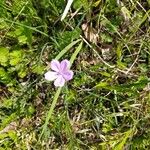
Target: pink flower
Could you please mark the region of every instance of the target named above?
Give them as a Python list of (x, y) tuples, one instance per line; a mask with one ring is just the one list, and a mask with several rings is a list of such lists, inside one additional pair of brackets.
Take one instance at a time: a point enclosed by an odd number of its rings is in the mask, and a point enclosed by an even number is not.
[(46, 73), (45, 74), (45, 79), (49, 81), (51, 81), (55, 80), (54, 83), (54, 84), (56, 87), (60, 87), (64, 86), (65, 82), (71, 80), (73, 77), (73, 71), (72, 71), (68, 68), (70, 68), (70, 63), (69, 61), (65, 59), (66, 60), (64, 60), (60, 62), (57, 60), (52, 60), (50, 65), (52, 70), (54, 71), (49, 71)]

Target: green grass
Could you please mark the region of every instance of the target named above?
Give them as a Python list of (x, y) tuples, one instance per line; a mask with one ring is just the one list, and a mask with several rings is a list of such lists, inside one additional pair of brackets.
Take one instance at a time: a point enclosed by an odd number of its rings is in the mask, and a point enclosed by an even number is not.
[[(9, 1), (1, 0), (0, 3), (0, 150), (47, 150), (51, 149), (76, 150), (88, 149), (93, 150), (150, 150), (150, 143), (150, 67), (150, 28), (149, 24), (150, 18), (150, 0), (131, 0), (127, 1), (113, 0), (74, 0), (69, 11), (64, 20), (60, 20), (68, 1), (60, 0), (45, 0), (41, 1), (35, 0), (17, 0)], [(60, 60), (67, 59), (71, 62), (71, 69), (74, 73), (74, 78), (63, 87), (59, 89), (55, 87), (52, 82), (47, 82), (44, 78), (44, 74), (49, 68), (49, 63), (52, 59), (56, 59)]]

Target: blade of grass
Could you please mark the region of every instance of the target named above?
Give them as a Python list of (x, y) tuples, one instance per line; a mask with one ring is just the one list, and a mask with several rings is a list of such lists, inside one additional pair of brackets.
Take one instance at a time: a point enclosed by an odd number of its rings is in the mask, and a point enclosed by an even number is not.
[(54, 2), (53, 4), (50, 0), (49, 2), (50, 6), (51, 6), (58, 17), (59, 13), (56, 6), (54, 4)]
[(61, 16), (61, 21), (64, 20), (64, 19), (66, 16), (70, 8), (72, 3), (73, 3), (73, 0), (68, 0), (67, 4), (63, 13), (62, 18)]
[(131, 40), (140, 28), (141, 25), (148, 19), (149, 19), (149, 16), (150, 10), (148, 11), (147, 12), (143, 17), (139, 23), (134, 30), (132, 34), (128, 40), (128, 41), (132, 41)]
[[(45, 122), (43, 126), (43, 128), (39, 139), (41, 139), (41, 138), (45, 131), (47, 127), (49, 121), (52, 115), (53, 111), (55, 107), (59, 96), (61, 92), (62, 87), (61, 87), (59, 88), (58, 88), (54, 96), (54, 98), (50, 108), (47, 114)], [(72, 55), (70, 59), (70, 64), (72, 65), (70, 65), (71, 67), (78, 54), (82, 48), (82, 43), (84, 42), (81, 42), (78, 47), (77, 47), (75, 51)]]
[(82, 47), (82, 44), (84, 43), (81, 42), (75, 51), (72, 55), (70, 59), (70, 64), (72, 65), (77, 56), (80, 51)]
[(79, 39), (75, 41), (74, 41), (64, 48), (55, 58), (55, 59), (59, 60), (67, 51), (80, 41), (82, 40)]
[(2, 38), (3, 40), (4, 38), (10, 30), (15, 22), (24, 10), (28, 3), (28, 0), (21, 9), (17, 16), (15, 17), (14, 22), (13, 20), (9, 28), (6, 32)]
[(39, 30), (34, 27), (32, 27), (22, 24), (18, 22), (13, 21), (6, 19), (2, 19), (5, 20), (7, 22), (9, 22), (17, 25), (20, 26), (24, 27), (37, 32), (48, 37), (49, 35)]
[(132, 91), (132, 89), (133, 87), (137, 89), (137, 90), (145, 87), (150, 81), (149, 79), (143, 79), (143, 80), (136, 82), (128, 84), (116, 85), (110, 86), (109, 83), (105, 82), (102, 82), (98, 84), (93, 88), (95, 88), (102, 89), (100, 88), (111, 90), (115, 90), (119, 92), (125, 91), (124, 92), (128, 91)]

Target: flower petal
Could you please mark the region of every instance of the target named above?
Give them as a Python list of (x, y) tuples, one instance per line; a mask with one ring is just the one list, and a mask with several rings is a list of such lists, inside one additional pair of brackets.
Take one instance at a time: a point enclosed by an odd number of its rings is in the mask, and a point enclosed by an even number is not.
[(59, 75), (55, 81), (54, 80), (54, 84), (56, 87), (60, 87), (64, 86), (65, 82), (65, 80), (62, 75)]
[(60, 67), (61, 71), (65, 71), (65, 70), (69, 69), (70, 65), (70, 62), (66, 59), (62, 61), (61, 60)]
[(52, 60), (51, 63), (51, 69), (57, 72), (59, 72), (60, 68), (60, 64), (58, 60)]
[(46, 80), (51, 81), (55, 80), (58, 76), (57, 72), (49, 71), (48, 72), (44, 74)]
[(72, 79), (73, 77), (73, 73), (74, 75), (73, 71), (69, 70), (66, 71), (62, 73), (64, 74), (62, 74), (65, 80), (67, 81)]

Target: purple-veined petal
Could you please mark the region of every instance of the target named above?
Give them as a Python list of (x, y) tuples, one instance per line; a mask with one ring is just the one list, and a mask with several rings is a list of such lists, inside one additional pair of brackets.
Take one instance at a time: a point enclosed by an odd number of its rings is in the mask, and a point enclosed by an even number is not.
[(74, 75), (73, 71), (69, 70), (66, 71), (62, 73), (64, 74), (62, 74), (65, 80), (67, 81), (72, 79), (73, 77), (73, 73)]
[(56, 87), (60, 87), (64, 86), (65, 82), (65, 80), (62, 75), (59, 75), (55, 81), (54, 80), (54, 84)]
[(55, 80), (58, 76), (58, 73), (57, 72), (49, 71), (48, 72), (44, 74), (46, 80), (51, 81)]
[(57, 72), (59, 72), (60, 68), (60, 64), (58, 60), (52, 60), (51, 63), (51, 69)]
[(70, 65), (70, 62), (66, 59), (62, 61), (61, 61), (60, 65), (61, 71), (65, 71), (69, 69)]

